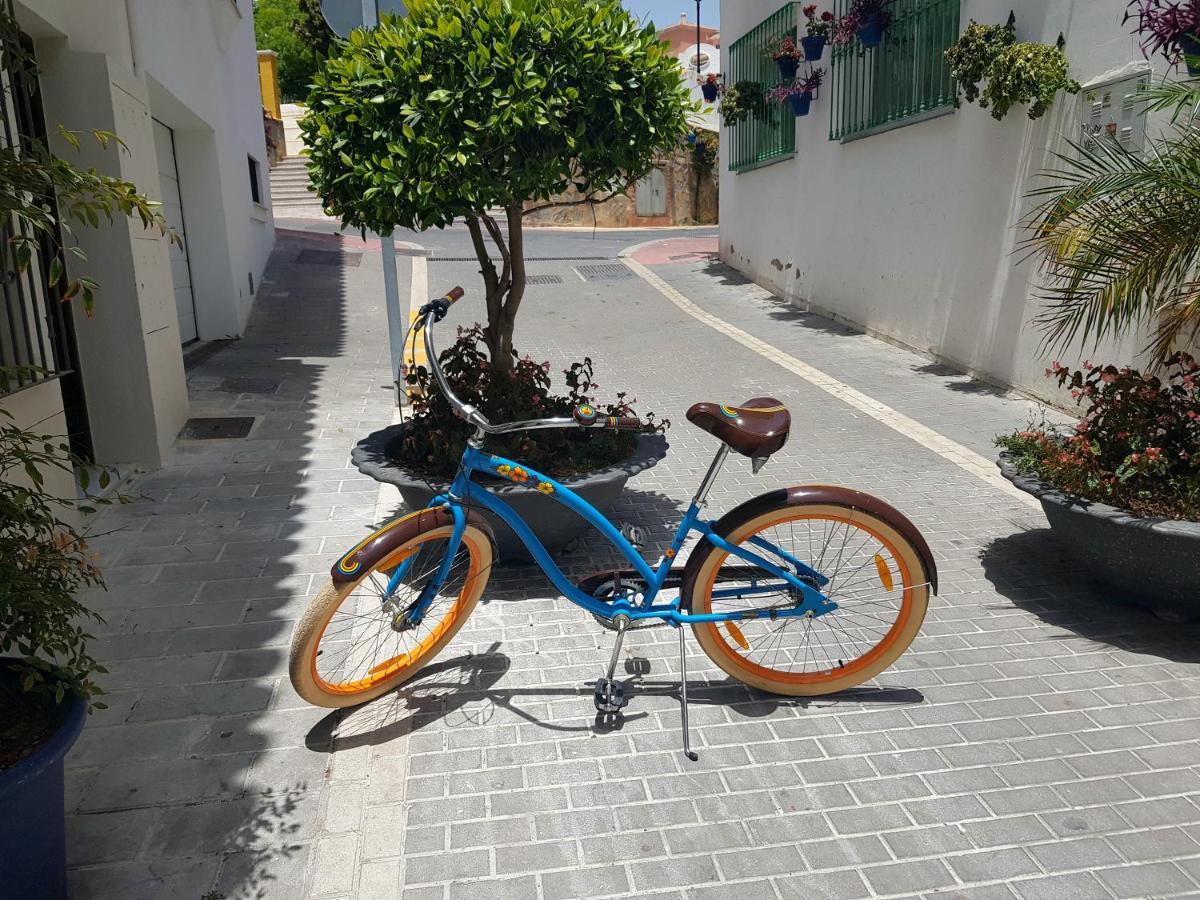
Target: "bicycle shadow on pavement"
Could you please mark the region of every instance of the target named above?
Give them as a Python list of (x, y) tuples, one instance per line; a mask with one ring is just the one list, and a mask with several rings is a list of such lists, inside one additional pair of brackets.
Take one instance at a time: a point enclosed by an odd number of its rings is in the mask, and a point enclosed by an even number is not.
[(1050, 639), (1069, 640), (1079, 637), (1131, 652), (1153, 656), (1175, 662), (1200, 662), (1200, 622), (1184, 623), (1166, 621), (1145, 608), (1123, 599), (1094, 579), (1087, 567), (1072, 557), (1047, 527), (998, 538), (982, 549), (980, 557), (985, 576), (999, 594), (1048, 625), (1061, 630)]
[[(499, 709), (514, 718), (554, 732), (608, 734), (622, 730), (626, 725), (678, 707), (679, 687), (678, 679), (646, 680), (650, 662), (639, 658), (627, 659), (625, 687), (631, 703), (619, 713), (596, 713), (594, 720), (580, 726), (575, 714), (553, 722), (531, 711), (523, 701), (544, 701), (575, 697), (586, 711), (592, 708), (594, 681), (557, 686), (503, 687), (500, 683), (513, 664), (497, 642), (483, 653), (472, 653), (430, 665), (409, 682), (377, 700), (352, 709), (337, 710), (318, 722), (306, 736), (305, 745), (314, 752), (331, 753), (360, 747), (386, 744), (433, 725), (450, 723), (450, 728), (487, 726)], [(917, 689), (890, 686), (860, 687), (835, 694), (810, 698), (786, 698), (763, 693), (731, 679), (724, 681), (688, 680), (689, 707), (725, 706), (744, 718), (762, 718), (786, 708), (919, 704), (925, 699)]]

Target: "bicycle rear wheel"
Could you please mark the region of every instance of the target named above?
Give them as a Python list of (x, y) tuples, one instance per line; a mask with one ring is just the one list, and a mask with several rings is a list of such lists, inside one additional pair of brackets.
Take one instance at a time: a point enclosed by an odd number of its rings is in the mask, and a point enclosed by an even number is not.
[[(466, 622), (488, 581), (493, 556), (490, 538), (475, 526), (467, 527), (446, 581), (415, 625), (405, 617), (438, 570), (449, 549), (452, 527), (445, 526), (418, 533), (351, 583), (340, 584), (330, 580), (313, 601), (295, 629), (288, 668), (296, 693), (315, 706), (338, 708), (361, 704), (384, 694), (413, 677), (438, 654)], [(390, 598), (385, 588), (400, 565), (408, 565), (402, 580)]]
[[(864, 683), (892, 665), (912, 643), (925, 617), (930, 586), (919, 552), (899, 531), (883, 519), (859, 509), (817, 502), (783, 506), (754, 516), (734, 527), (725, 539), (736, 547), (757, 538), (810, 566), (830, 581), (821, 591), (839, 605), (837, 610), (815, 618), (757, 618), (725, 623), (703, 623), (692, 626), (697, 639), (713, 662), (733, 677), (759, 689), (783, 695), (808, 696), (838, 692)], [(693, 567), (694, 576), (685, 584), (683, 601), (694, 614), (795, 608), (800, 594), (785, 583), (707, 543), (701, 543), (704, 556)], [(789, 571), (796, 571), (784, 557), (757, 544), (748, 548)]]

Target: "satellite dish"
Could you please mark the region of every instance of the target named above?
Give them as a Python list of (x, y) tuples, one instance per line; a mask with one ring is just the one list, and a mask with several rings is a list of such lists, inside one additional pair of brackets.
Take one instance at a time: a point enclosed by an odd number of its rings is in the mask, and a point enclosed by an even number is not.
[(379, 14), (392, 14), (400, 17), (407, 15), (407, 9), (403, 0), (321, 0), (322, 13), (328, 25), (339, 37), (347, 38), (353, 30), (365, 27), (366, 16), (373, 12), (375, 20), (372, 25), (377, 23)]

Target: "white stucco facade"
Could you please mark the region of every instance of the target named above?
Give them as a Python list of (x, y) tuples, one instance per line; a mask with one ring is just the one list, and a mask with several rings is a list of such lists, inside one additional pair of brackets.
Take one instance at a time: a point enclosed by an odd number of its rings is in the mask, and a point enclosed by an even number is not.
[[(72, 274), (90, 276), (100, 284), (93, 318), (75, 307), (73, 320), (88, 421), (96, 462), (159, 466), (189, 412), (181, 344), (193, 335), (201, 341), (238, 337), (243, 331), (274, 240), (251, 0), (16, 0), (17, 20), (33, 41), (39, 66), (42, 102), (52, 150), (75, 164), (123, 177), (169, 209), (185, 233), (186, 254), (174, 251), (161, 235), (125, 221), (74, 232), (89, 261), (67, 260)], [(101, 148), (85, 136), (79, 152), (55, 135), (59, 124), (80, 132), (96, 129), (115, 132), (124, 144)], [(55, 381), (29, 390), (48, 415), (63, 404)], [(194, 306), (194, 322), (181, 330), (180, 307)], [(258, 198), (252, 197), (251, 170), (258, 165)]]
[[(1037, 268), (1022, 259), (1016, 225), (1031, 208), (1025, 196), (1039, 172), (1054, 166), (1053, 152), (1066, 150), (1065, 137), (1079, 135), (1082, 98), (1062, 94), (1045, 118), (1032, 123), (1018, 107), (1001, 123), (975, 105), (965, 105), (951, 114), (844, 143), (829, 141), (830, 115), (836, 96), (827, 86), (807, 119), (798, 119), (795, 157), (736, 174), (723, 161), (721, 176), (721, 250), (723, 259), (781, 296), (927, 354), (996, 383), (1059, 401), (1044, 375), (1048, 357), (1039, 349), (1041, 335), (1029, 323), (1040, 307), (1035, 297)], [(1086, 85), (1148, 67), (1122, 18), (1126, 0), (963, 0), (960, 22), (1004, 23), (1012, 9), (1017, 17), (1018, 40), (1053, 42), (1063, 33), (1073, 77)], [(782, 6), (780, 0), (724, 0), (721, 5), (724, 50)], [(1134, 361), (1144, 340), (1132, 335), (1120, 344), (1058, 355), (1066, 362), (1085, 357), (1122, 362)]]

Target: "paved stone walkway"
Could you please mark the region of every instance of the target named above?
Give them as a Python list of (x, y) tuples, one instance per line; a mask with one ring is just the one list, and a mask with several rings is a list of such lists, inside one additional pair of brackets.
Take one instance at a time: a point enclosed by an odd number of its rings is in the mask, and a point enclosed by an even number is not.
[[(434, 667), (395, 694), (346, 715), (304, 709), (291, 693), (283, 666), (291, 624), (332, 558), (371, 522), (377, 493), (346, 465), (349, 445), (390, 418), (376, 255), (367, 251), (358, 269), (295, 264), (298, 252), (327, 244), (298, 236), (280, 244), (247, 341), (225, 349), (192, 373), (197, 409), (261, 416), (249, 440), (206, 446), (180, 443), (172, 467), (141, 482), (153, 500), (106, 514), (104, 548), (112, 590), (101, 599), (111, 620), (99, 654), (110, 662), (111, 710), (97, 715), (70, 761), (74, 892), (80, 897), (247, 896), (339, 898), (798, 897), (1168, 897), (1200, 894), (1200, 635), (1106, 599), (1058, 550), (1038, 513), (918, 443), (690, 317), (638, 278), (584, 283), (569, 259), (537, 261), (530, 273), (561, 276), (563, 284), (533, 286), (522, 312), (517, 345), (561, 366), (590, 353), (603, 391), (630, 390), (642, 408), (673, 418), (671, 458), (633, 483), (615, 517), (646, 524), (661, 544), (707, 465), (714, 443), (682, 418), (691, 402), (775, 394), (794, 410), (794, 439), (757, 478), (735, 462), (710, 501), (715, 512), (777, 485), (809, 481), (853, 485), (878, 494), (912, 515), (937, 553), (943, 588), (912, 651), (874, 684), (846, 695), (801, 702), (769, 697), (732, 684), (692, 645), (689, 658), (697, 764), (679, 754), (676, 633), (666, 628), (633, 633), (624, 660), (635, 696), (618, 725), (597, 723), (589, 689), (611, 647), (611, 637), (551, 591), (534, 569), (498, 569), (476, 615)], [(990, 453), (990, 434), (1026, 423), (1030, 405), (975, 386), (900, 350), (792, 312), (709, 259), (693, 252), (665, 255), (652, 270), (706, 310), (979, 453)], [(562, 562), (580, 576), (613, 562), (611, 550), (591, 540)], [(430, 262), (430, 287), (477, 281), (469, 263)], [(452, 322), (469, 322), (482, 313), (475, 295), (454, 309)]]

